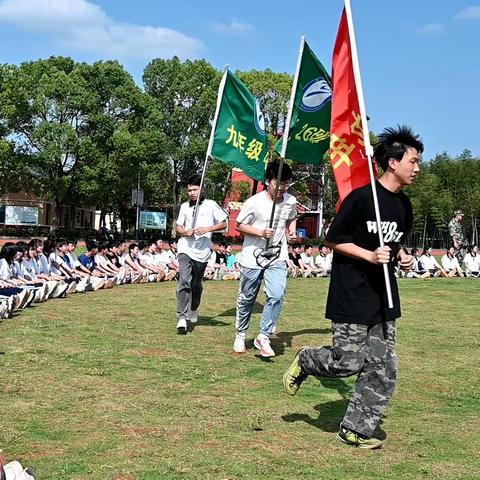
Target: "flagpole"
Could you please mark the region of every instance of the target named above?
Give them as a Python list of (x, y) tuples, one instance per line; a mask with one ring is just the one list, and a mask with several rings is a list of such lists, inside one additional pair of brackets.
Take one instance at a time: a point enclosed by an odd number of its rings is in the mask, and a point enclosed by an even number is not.
[(194, 211), (191, 230), (195, 228), (198, 215), (198, 208), (200, 203), (201, 195), (204, 183), (208, 162), (211, 155), (216, 127), (218, 120), (223, 94), (229, 69), (229, 65), (227, 64), (218, 89), (216, 109), (215, 112), (210, 135), (204, 164), (201, 178), (199, 190)]
[[(283, 168), (286, 152), (293, 109), (298, 82), (301, 63), (305, 42), (305, 36), (302, 36), (301, 39), (295, 74), (292, 86), (291, 94), (289, 102), (282, 141), (282, 146), (280, 156), (280, 160), (279, 169), (277, 174), (275, 190), (271, 214), (269, 224), (269, 228), (272, 228), (274, 219), (276, 204)], [(265, 252), (269, 247), (270, 239), (268, 237), (266, 241)]]
[[(360, 70), (354, 30), (352, 13), (350, 0), (344, 0), (350, 41), (354, 76), (356, 86), (360, 112), (363, 135), (372, 190), (377, 228), (380, 246), (384, 248), (384, 240), (381, 225), (381, 220), (376, 187), (375, 178), (373, 170), (373, 149), (370, 142), (368, 126), (362, 86)], [(393, 308), (393, 301), (391, 289), (389, 273), (387, 264), (383, 264), (383, 269), (385, 281), (388, 303), (389, 308)]]

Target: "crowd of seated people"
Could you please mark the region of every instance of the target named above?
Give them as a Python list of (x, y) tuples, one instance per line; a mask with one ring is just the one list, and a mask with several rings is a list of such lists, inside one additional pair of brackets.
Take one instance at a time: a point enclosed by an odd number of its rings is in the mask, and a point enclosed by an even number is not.
[[(443, 277), (447, 278), (458, 277), (471, 277), (478, 278), (480, 275), (480, 257), (478, 254), (478, 247), (475, 245), (470, 247), (461, 265), (456, 255), (454, 246), (452, 245), (447, 250), (439, 262), (432, 253), (432, 247), (426, 246), (420, 256), (417, 248), (411, 248), (410, 254), (414, 257), (414, 265), (412, 271), (408, 272), (403, 272), (397, 269), (396, 274), (399, 276), (409, 278), (434, 278)], [(403, 249), (408, 254), (408, 249)]]
[[(43, 302), (49, 299), (64, 297), (71, 294), (107, 289), (120, 284), (171, 281), (177, 278), (179, 267), (176, 255), (176, 240), (167, 242), (161, 239), (128, 244), (124, 241), (103, 241), (89, 240), (85, 242), (86, 250), (78, 258), (75, 252), (78, 244), (75, 240), (55, 239), (33, 239), (27, 243), (23, 241), (5, 243), (0, 252), (0, 318), (9, 318), (15, 310), (26, 308), (34, 302)], [(471, 247), (460, 266), (453, 246), (448, 249), (439, 262), (432, 254), (432, 247), (426, 247), (421, 254), (414, 247), (410, 252), (414, 259), (413, 269), (409, 272), (397, 271), (397, 275), (409, 278), (459, 277), (463, 276), (480, 278), (480, 256), (476, 245)], [(289, 245), (288, 274), (292, 277), (324, 277), (330, 274), (332, 262), (332, 254), (328, 247), (320, 245), (318, 255), (314, 255), (312, 245)], [(241, 272), (240, 259), (241, 251), (235, 255), (232, 251), (232, 244), (220, 243), (214, 247), (205, 272), (205, 280), (239, 280)]]
[(288, 274), (292, 277), (301, 277), (305, 278), (318, 277), (325, 277), (329, 275), (331, 271), (332, 259), (333, 255), (329, 248), (324, 245), (320, 245), (318, 255), (314, 256), (313, 250), (313, 246), (309, 244), (304, 244), (302, 253), (302, 246), (298, 244), (289, 245)]
[(86, 250), (78, 258), (75, 252), (77, 245), (76, 240), (50, 239), (45, 240), (33, 239), (27, 243), (23, 241), (5, 243), (0, 252), (0, 318), (10, 318), (15, 310), (23, 309), (34, 303), (44, 302), (50, 299), (61, 298), (74, 293), (82, 293), (104, 289), (127, 283), (135, 284), (149, 282), (171, 281), (176, 278), (179, 268), (176, 256), (176, 240), (169, 241), (170, 249), (166, 251), (164, 240), (128, 244), (124, 241), (98, 242), (92, 239), (85, 242)]

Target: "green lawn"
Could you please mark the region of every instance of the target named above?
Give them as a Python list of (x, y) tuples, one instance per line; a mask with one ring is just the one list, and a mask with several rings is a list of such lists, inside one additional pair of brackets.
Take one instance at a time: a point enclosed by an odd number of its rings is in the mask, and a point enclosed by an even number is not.
[[(179, 337), (175, 330), (175, 283), (128, 286), (46, 302), (0, 323), (0, 444), (9, 458), (18, 458), (35, 468), (40, 480), (73, 479), (312, 479), (480, 479), (480, 386), (478, 361), (480, 349), (479, 282), (474, 279), (404, 280), (400, 282), (404, 316), (399, 323), (398, 347), (400, 375), (397, 390), (382, 427), (388, 435), (384, 450), (365, 452), (339, 444), (334, 437), (350, 394), (352, 380), (317, 380), (310, 377), (294, 399), (282, 393), (282, 374), (300, 346), (330, 344), (329, 323), (323, 318), (328, 279), (291, 279), (277, 337), (272, 340), (278, 357), (265, 361), (254, 352), (251, 339), (247, 354), (240, 356), (232, 353), (237, 282), (207, 282), (200, 321), (194, 333)], [(255, 311), (250, 338), (257, 334), (260, 306)]]

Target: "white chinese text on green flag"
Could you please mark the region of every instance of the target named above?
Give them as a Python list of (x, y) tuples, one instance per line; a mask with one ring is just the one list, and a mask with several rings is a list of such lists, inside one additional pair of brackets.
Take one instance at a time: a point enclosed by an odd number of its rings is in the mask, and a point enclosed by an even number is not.
[(268, 146), (263, 115), (255, 98), (246, 86), (233, 74), (228, 69), (225, 73), (223, 92), (219, 92), (222, 97), (214, 134), (211, 157), (241, 169), (247, 175), (254, 179), (263, 181), (265, 177), (265, 169), (268, 150)]

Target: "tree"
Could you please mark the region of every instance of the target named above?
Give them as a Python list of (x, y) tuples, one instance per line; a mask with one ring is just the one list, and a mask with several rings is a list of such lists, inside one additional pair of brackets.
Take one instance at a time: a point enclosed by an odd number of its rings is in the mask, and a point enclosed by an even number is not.
[(80, 72), (85, 66), (65, 57), (52, 57), (46, 60), (22, 63), (19, 67), (10, 66), (8, 75), (2, 76), (0, 87), (0, 120), (11, 134), (10, 141), (17, 159), (30, 174), (24, 180), (25, 186), (30, 188), (36, 193), (52, 199), (54, 205), (53, 212), (53, 225), (58, 227), (61, 203), (70, 199), (76, 176), (83, 163), (88, 159), (92, 148), (92, 142), (86, 132), (87, 122), (86, 112), (91, 106), (93, 96)]
[(181, 200), (182, 186), (190, 174), (201, 171), (205, 158), (216, 101), (216, 96), (219, 82), (221, 77), (219, 72), (204, 60), (182, 62), (176, 57), (169, 60), (155, 59), (145, 68), (143, 78), (145, 90), (153, 99), (156, 110), (152, 115), (150, 123), (151, 127), (165, 133), (165, 157), (170, 166), (172, 182), (172, 196), (175, 212)]

